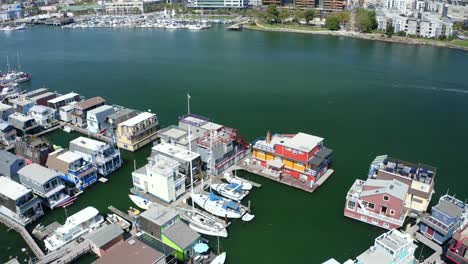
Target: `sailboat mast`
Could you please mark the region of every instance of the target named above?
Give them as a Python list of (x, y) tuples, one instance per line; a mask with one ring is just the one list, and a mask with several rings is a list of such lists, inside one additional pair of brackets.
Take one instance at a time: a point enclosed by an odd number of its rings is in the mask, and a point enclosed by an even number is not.
[(210, 183), (209, 182), (210, 190), (210, 194), (212, 190), (211, 189), (211, 184), (212, 184), (211, 180), (211, 176), (213, 173), (213, 164), (212, 160), (213, 156), (212, 158), (213, 148), (213, 141), (212, 143), (213, 139), (212, 128), (210, 130), (210, 179), (209, 177)]
[(7, 64), (7, 72), (10, 72), (10, 69), (9, 58), (10, 57), (6, 56)]
[[(193, 177), (193, 170), (192, 165), (193, 167), (192, 160), (191, 141), (191, 126), (189, 123), (188, 128), (188, 136), (189, 160), (190, 158), (189, 164), (190, 174), (191, 184), (192, 208), (192, 212), (194, 212), (194, 202), (193, 198), (194, 196)], [(187, 100), (188, 110), (188, 114), (190, 114), (190, 96), (191, 95), (187, 94)]]
[(19, 58), (19, 54), (17, 51), (17, 65), (18, 71), (21, 71), (21, 66)]

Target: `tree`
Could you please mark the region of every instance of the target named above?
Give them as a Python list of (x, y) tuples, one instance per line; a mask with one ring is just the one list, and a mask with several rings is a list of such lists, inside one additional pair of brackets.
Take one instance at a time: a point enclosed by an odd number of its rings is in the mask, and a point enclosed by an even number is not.
[(299, 23), (302, 18), (303, 20), (304, 16), (304, 12), (298, 7), (296, 7), (293, 14), (294, 19), (293, 17), (294, 22)]
[(335, 31), (340, 29), (340, 22), (339, 17), (335, 14), (331, 14), (326, 18), (326, 22), (325, 24), (328, 29), (331, 30)]
[(388, 38), (391, 38), (393, 36), (394, 32), (394, 30), (395, 30), (393, 25), (391, 24), (393, 23), (387, 23), (385, 34), (386, 34)]
[(276, 5), (274, 4), (268, 6), (265, 14), (265, 18), (266, 22), (271, 24), (273, 23), (277, 23), (279, 19), (279, 12)]
[(343, 24), (348, 23), (348, 22), (350, 19), (350, 12), (348, 11), (342, 11), (338, 13), (337, 14), (337, 15), (339, 19), (341, 24)]
[(304, 11), (304, 12), (303, 16), (306, 21), (307, 24), (309, 24), (309, 22), (313, 20), (316, 16), (316, 14), (315, 10), (309, 9), (311, 10), (308, 10)]
[(367, 33), (377, 28), (377, 24), (376, 15), (374, 11), (368, 11), (364, 9), (360, 8), (356, 11), (356, 26), (360, 32), (365, 32)]
[(284, 23), (286, 19), (288, 19), (290, 16), (289, 12), (287, 11), (289, 10), (283, 9), (279, 11), (279, 13), (278, 18), (280, 22), (281, 20), (281, 23)]

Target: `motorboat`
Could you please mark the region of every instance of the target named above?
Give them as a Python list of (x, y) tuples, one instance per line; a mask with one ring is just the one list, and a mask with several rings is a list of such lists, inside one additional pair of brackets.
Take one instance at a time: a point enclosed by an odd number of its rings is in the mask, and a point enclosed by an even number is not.
[(123, 230), (128, 232), (130, 229), (131, 224), (123, 218), (118, 215), (114, 213), (110, 213), (112, 214), (108, 214), (106, 218), (106, 221), (111, 224), (116, 224)]
[(56, 229), (51, 235), (47, 237), (44, 241), (45, 246), (49, 252), (57, 250), (85, 234), (86, 234), (100, 227), (103, 222), (104, 222), (104, 218), (100, 215), (97, 209), (93, 207), (88, 207), (84, 209), (67, 218), (64, 225)]
[(227, 237), (228, 235), (226, 228), (224, 225), (218, 222), (213, 218), (207, 215), (201, 213), (192, 209), (193, 210), (177, 207), (181, 217), (189, 222), (189, 227), (193, 230), (199, 233), (212, 236)]
[(133, 195), (129, 195), (130, 199), (140, 208), (145, 210), (149, 209), (149, 207), (152, 203), (153, 202), (149, 200), (139, 196)]
[(223, 183), (219, 183), (221, 184), (210, 184), (211, 188), (223, 196), (229, 199), (237, 201), (241, 201), (246, 196), (249, 194), (249, 191), (243, 190), (241, 184), (233, 183), (227, 183), (229, 184)]
[(224, 179), (229, 183), (235, 183), (241, 185), (243, 190), (251, 190), (253, 186), (252, 185), (252, 184), (242, 179), (235, 176), (233, 176), (229, 173), (225, 173), (224, 175)]
[(209, 195), (196, 193), (191, 195), (192, 200), (198, 205), (208, 212), (220, 217), (235, 218), (241, 218), (247, 211), (237, 202), (218, 196), (211, 191)]

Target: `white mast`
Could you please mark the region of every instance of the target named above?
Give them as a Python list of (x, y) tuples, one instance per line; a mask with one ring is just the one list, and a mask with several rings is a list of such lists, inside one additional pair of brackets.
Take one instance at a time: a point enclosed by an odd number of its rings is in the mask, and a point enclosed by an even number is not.
[[(191, 128), (190, 130), (191, 125), (189, 123), (188, 126), (188, 138), (189, 156), (189, 160), (190, 158), (189, 164), (191, 184), (191, 194), (192, 200), (191, 198), (192, 204), (192, 212), (194, 212), (195, 211), (194, 206), (194, 202), (193, 197), (194, 197), (193, 178), (192, 159), (191, 160), (192, 155), (191, 148)], [(187, 100), (188, 110), (188, 114), (190, 114), (190, 96), (191, 95), (187, 94)]]
[(10, 72), (10, 66), (9, 61), (9, 57), (8, 56), (6, 57), (7, 61), (7, 71)]
[(17, 65), (18, 71), (21, 71), (21, 66), (19, 58), (19, 54), (17, 51)]

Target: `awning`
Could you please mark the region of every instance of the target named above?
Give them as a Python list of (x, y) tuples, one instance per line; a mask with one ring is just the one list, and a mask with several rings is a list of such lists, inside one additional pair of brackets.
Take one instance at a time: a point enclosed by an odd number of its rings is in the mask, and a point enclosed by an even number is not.
[(267, 162), (268, 166), (276, 168), (281, 169), (284, 165), (282, 161), (278, 159), (274, 159)]
[(210, 192), (209, 199), (212, 201), (219, 201), (223, 199), (219, 196), (218, 196), (212, 192)]
[(208, 251), (209, 247), (207, 244), (203, 243), (198, 243), (193, 247), (195, 252), (200, 253), (204, 253)]

